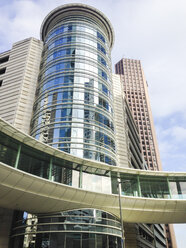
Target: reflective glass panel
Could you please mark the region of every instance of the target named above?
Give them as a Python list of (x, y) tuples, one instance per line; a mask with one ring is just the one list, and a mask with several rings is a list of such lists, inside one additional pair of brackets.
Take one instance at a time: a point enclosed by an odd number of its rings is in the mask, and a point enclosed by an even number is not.
[(121, 178), (121, 194), (123, 195), (134, 196), (138, 196), (138, 191), (137, 178), (136, 176), (128, 175), (121, 174), (120, 176)]
[(143, 197), (160, 198), (168, 198), (170, 197), (169, 194), (168, 184), (166, 178), (162, 177), (158, 177), (154, 176), (153, 177), (147, 176), (140, 176), (140, 178), (141, 192)]
[(48, 178), (49, 176), (49, 163), (50, 159), (49, 155), (47, 155), (32, 148), (25, 145), (22, 145), (22, 147), (19, 161), (18, 168), (19, 169), (32, 174), (45, 178)]
[(13, 167), (15, 166), (16, 159), (18, 151), (19, 143), (15, 141), (15, 140), (8, 136), (2, 133), (0, 133), (0, 162), (2, 162), (9, 165)]

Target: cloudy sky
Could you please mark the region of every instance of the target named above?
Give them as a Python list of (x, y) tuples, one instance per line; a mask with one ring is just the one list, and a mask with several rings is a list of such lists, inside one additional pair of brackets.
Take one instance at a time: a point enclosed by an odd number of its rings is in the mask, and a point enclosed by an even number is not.
[[(161, 157), (164, 170), (179, 171), (186, 171), (186, 81), (185, 77), (186, 65), (186, 0), (79, 0), (74, 2), (79, 2), (91, 5), (99, 9), (109, 18), (113, 25), (115, 32), (115, 43), (112, 54), (113, 65), (123, 57), (136, 59), (140, 59), (142, 63), (148, 83), (152, 109), (158, 140)], [(71, 3), (73, 1), (64, 0), (0, 0), (0, 53), (11, 48), (12, 43), (28, 37), (34, 37), (39, 38), (39, 33), (40, 25), (44, 17), (54, 8), (62, 4)], [(186, 225), (175, 225), (178, 248), (185, 248), (186, 240)]]

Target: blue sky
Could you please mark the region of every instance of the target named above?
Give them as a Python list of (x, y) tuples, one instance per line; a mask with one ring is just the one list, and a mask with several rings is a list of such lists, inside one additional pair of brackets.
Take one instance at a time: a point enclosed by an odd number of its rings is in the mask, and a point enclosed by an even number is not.
[[(112, 54), (113, 65), (123, 57), (137, 59), (141, 60), (149, 87), (149, 91), (152, 109), (158, 140), (163, 169), (171, 171), (186, 171), (186, 81), (185, 77), (186, 65), (186, 0), (90, 0), (75, 0), (72, 2), (79, 2), (91, 5), (102, 11), (110, 20), (113, 25), (115, 32), (115, 43)], [(12, 43), (28, 37), (34, 37), (39, 38), (39, 31), (43, 18), (54, 8), (62, 4), (71, 3), (71, 1), (65, 0), (0, 0), (0, 53), (11, 48)], [(186, 238), (186, 225), (175, 225), (178, 248), (185, 248)]]

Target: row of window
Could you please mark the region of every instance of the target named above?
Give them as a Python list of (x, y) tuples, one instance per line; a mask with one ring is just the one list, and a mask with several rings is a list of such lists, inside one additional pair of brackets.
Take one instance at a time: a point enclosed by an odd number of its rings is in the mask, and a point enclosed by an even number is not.
[[(114, 129), (113, 122), (107, 117), (100, 113), (93, 111), (89, 110), (73, 109), (73, 113), (74, 117), (79, 119), (85, 122), (86, 123), (96, 124), (102, 127), (106, 127), (110, 130), (114, 131)], [(58, 120), (53, 118), (51, 118), (51, 114), (55, 116), (55, 110), (49, 114), (49, 111), (48, 109), (48, 113), (38, 116), (38, 115), (33, 118), (31, 126), (33, 131), (35, 128), (39, 129), (44, 125), (46, 125), (48, 131), (48, 125), (52, 125), (53, 121)], [(63, 123), (59, 122), (55, 124), (55, 127), (61, 127), (65, 125), (71, 125), (71, 124), (67, 122)], [(68, 114), (72, 114), (72, 112), (68, 109)], [(69, 115), (66, 119), (68, 122), (70, 119)], [(62, 112), (61, 113), (67, 113), (66, 111)], [(61, 120), (64, 120), (65, 117), (61, 117), (64, 118)]]
[[(115, 143), (113, 139), (104, 133), (102, 132), (93, 130), (89, 128), (77, 127), (72, 127), (74, 128), (68, 127), (56, 127), (52, 129), (50, 129), (50, 134), (48, 134), (48, 138), (47, 142), (50, 143), (54, 143), (69, 142), (73, 141), (71, 139), (75, 140), (79, 143), (84, 143), (96, 145), (103, 147), (110, 150), (111, 148), (114, 152), (115, 150)], [(38, 132), (42, 133), (42, 129)]]
[[(114, 165), (115, 167), (116, 163), (115, 160), (110, 156), (104, 153), (108, 153), (105, 149), (99, 148), (100, 151), (95, 151), (95, 147), (88, 145), (84, 145), (84, 148), (71, 148), (71, 143), (60, 143), (58, 144), (49, 144), (53, 147), (68, 153), (70, 153), (77, 156), (78, 155), (79, 157), (81, 153), (82, 155), (81, 157), (89, 159), (96, 161), (99, 161), (110, 165)], [(101, 188), (97, 185), (95, 191), (100, 192), (105, 189)], [(88, 185), (86, 183), (86, 187), (84, 184), (84, 188), (88, 189)], [(93, 190), (92, 186), (91, 188), (90, 186), (90, 190)], [(77, 146), (80, 147), (80, 144)], [(109, 193), (107, 192), (105, 191), (105, 193)], [(99, 187), (99, 189), (97, 188)]]
[[(58, 224), (40, 224), (34, 225), (34, 228), (38, 228), (36, 229), (38, 233), (41, 232), (54, 232), (52, 231), (61, 232), (67, 232), (71, 231), (82, 232), (80, 231), (87, 232), (91, 232), (108, 233), (114, 235), (120, 235), (121, 233), (121, 231), (115, 228), (98, 225), (88, 224), (78, 223), (76, 218), (76, 224), (67, 223), (63, 224), (62, 223)], [(12, 235), (21, 234), (25, 232), (25, 226), (22, 226), (17, 228), (13, 231)], [(52, 246), (51, 248), (53, 248)]]
[(106, 49), (99, 43), (94, 40), (91, 40), (86, 37), (85, 39), (85, 37), (73, 36), (66, 36), (68, 37), (63, 37), (58, 39), (54, 41), (50, 44), (47, 44), (48, 51), (49, 50), (53, 49), (52, 48), (60, 46), (67, 43), (81, 43), (86, 44), (93, 47), (98, 49), (98, 51), (100, 51), (104, 54), (106, 55), (107, 53), (106, 54)]
[(78, 87), (85, 87), (91, 90), (93, 89), (98, 90), (99, 90), (99, 93), (103, 93), (107, 96), (111, 98), (112, 98), (111, 92), (105, 84), (101, 82), (97, 82), (96, 80), (78, 76), (70, 75), (66, 76), (54, 77), (53, 79), (46, 81), (39, 85), (39, 86), (36, 91), (36, 96), (38, 96), (41, 94), (45, 94), (45, 91), (50, 89), (51, 88), (55, 88), (67, 86), (78, 85)]
[(76, 24), (72, 24), (73, 23), (69, 24), (65, 24), (57, 27), (50, 32), (49, 33), (45, 41), (46, 42), (53, 37), (58, 35), (62, 33), (69, 32), (74, 32), (78, 31), (87, 33), (91, 34), (95, 36), (99, 39), (104, 43), (105, 43), (105, 39), (103, 35), (98, 31), (94, 28), (90, 27), (86, 24), (87, 25)]
[[(79, 128), (79, 127), (70, 128), (68, 124), (67, 127), (63, 126), (60, 127), (60, 126), (53, 129), (51, 127), (50, 131), (46, 130), (41, 128), (37, 133), (35, 136), (38, 140), (39, 139), (45, 143), (49, 144), (53, 146), (55, 144), (54, 148), (65, 147), (71, 148), (71, 150), (76, 149), (79, 156), (81, 152), (82, 153), (84, 149), (88, 149), (92, 151), (102, 151), (103, 153), (111, 155), (112, 154), (108, 151), (112, 151), (112, 153), (115, 153), (115, 145), (113, 139), (108, 136), (109, 135), (101, 134), (102, 138), (101, 140), (98, 134), (96, 134), (96, 139), (94, 134), (93, 139), (89, 139), (84, 135), (83, 134), (83, 127)], [(94, 133), (95, 135), (95, 130)], [(104, 149), (106, 148), (107, 150)]]
[(97, 223), (104, 224), (120, 228), (121, 224), (118, 218), (111, 214), (103, 211), (102, 210), (92, 209), (79, 209), (77, 210), (71, 210), (49, 214), (38, 214), (37, 217), (34, 215), (28, 215), (25, 211), (22, 215), (20, 212), (21, 216), (17, 215), (15, 215), (14, 222), (14, 227), (21, 226), (19, 225), (24, 224), (32, 222), (33, 224), (37, 222), (38, 223), (48, 223), (67, 222), (69, 223), (70, 221), (74, 223), (75, 219), (80, 221), (83, 223)]
[[(56, 233), (39, 233), (35, 234), (35, 238), (33, 241), (32, 238), (28, 239), (29, 247), (46, 248), (50, 247), (55, 248), (108, 248), (121, 248), (121, 238), (119, 237), (106, 234), (84, 233), (76, 233), (72, 232), (64, 233), (60, 233), (54, 232)], [(23, 237), (22, 236), (18, 236), (13, 238), (13, 244), (15, 244), (16, 245), (12, 248), (17, 248), (17, 244), (22, 244)]]
[[(77, 210), (55, 213), (49, 215), (45, 214), (33, 215), (31, 219), (30, 217), (25, 211), (23, 215), (19, 212), (15, 214), (13, 221), (13, 235), (14, 244), (21, 244), (22, 236), (29, 230), (34, 234), (29, 236), (27, 246), (31, 247), (35, 247), (42, 248), (50, 247), (55, 248), (64, 248), (68, 247), (81, 248), (90, 248), (94, 247), (99, 248), (121, 248), (121, 241), (119, 237), (121, 237), (121, 225), (118, 219), (112, 215), (106, 212), (100, 210), (90, 209), (81, 209)], [(94, 223), (99, 225), (90, 225)], [(85, 225), (85, 224), (91, 223), (89, 225)], [(50, 232), (52, 231), (59, 231), (57, 232)], [(80, 230), (83, 233), (79, 233)], [(47, 223), (45, 225), (42, 223)], [(99, 233), (101, 234), (94, 234)]]
[[(59, 103), (60, 104), (64, 103), (83, 104), (88, 104), (93, 106), (94, 107), (98, 107), (102, 108), (112, 114), (113, 114), (113, 110), (111, 106), (107, 100), (99, 96), (98, 93), (92, 94), (92, 92), (85, 91), (85, 92), (78, 91), (74, 90), (73, 92), (72, 88), (59, 88), (46, 93), (38, 99), (34, 106), (34, 112), (38, 111), (40, 112), (44, 107), (46, 112), (46, 108), (53, 105), (58, 105), (54, 107), (59, 108)], [(51, 111), (54, 113), (55, 109)]]
[[(63, 147), (64, 142), (65, 143), (65, 147), (68, 146), (69, 150), (69, 152), (71, 148), (71, 152), (75, 147), (77, 145), (73, 143), (78, 143), (78, 147), (76, 153), (80, 156), (79, 154), (82, 153), (84, 149), (89, 149), (89, 151), (93, 151), (98, 150), (106, 154), (109, 153), (108, 150), (113, 152), (114, 154), (115, 152), (115, 145), (112, 139), (106, 135), (105, 136), (105, 140), (103, 136), (103, 140), (104, 142), (97, 141), (94, 139), (86, 139), (82, 134), (82, 137), (59, 137), (62, 132), (60, 132), (61, 128), (55, 128), (53, 131), (54, 131), (54, 135), (58, 138), (52, 137), (51, 131), (52, 132), (52, 128), (50, 131), (50, 135), (48, 132), (48, 137), (46, 138), (45, 136), (45, 143), (49, 144), (56, 148)], [(81, 128), (73, 128), (73, 133), (80, 131), (80, 133), (83, 133), (83, 129)], [(41, 133), (36, 136), (38, 140), (38, 138), (42, 139), (42, 135), (46, 135), (46, 133), (43, 134), (42, 130), (41, 129)], [(90, 157), (90, 159), (95, 159), (92, 157)], [(73, 153), (73, 155), (77, 155), (75, 154)], [(104, 144), (107, 143), (109, 144)], [(55, 147), (54, 145), (55, 143)]]
[(62, 62), (54, 65), (48, 68), (42, 75), (40, 79), (42, 80), (42, 77), (50, 75), (54, 73), (59, 73), (60, 71), (67, 70), (77, 70), (79, 69), (91, 72), (92, 73), (94, 73), (100, 76), (105, 80), (108, 81), (108, 77), (106, 72), (101, 69), (96, 65), (90, 65), (84, 62), (76, 62), (73, 60), (72, 60), (68, 62)]
[(109, 156), (104, 154), (104, 153), (93, 151), (84, 149), (84, 156), (82, 157), (89, 159), (95, 160), (98, 161), (111, 165), (115, 166), (116, 164), (115, 160)]
[[(74, 56), (76, 55), (77, 56), (79, 55), (84, 57), (91, 58), (99, 62), (106, 67), (107, 67), (107, 64), (104, 58), (99, 55), (96, 54), (91, 51), (88, 51), (77, 48), (68, 48), (66, 49), (60, 49), (56, 51), (55, 51), (47, 57), (47, 63), (63, 57)], [(41, 63), (41, 67), (42, 69), (42, 65)]]

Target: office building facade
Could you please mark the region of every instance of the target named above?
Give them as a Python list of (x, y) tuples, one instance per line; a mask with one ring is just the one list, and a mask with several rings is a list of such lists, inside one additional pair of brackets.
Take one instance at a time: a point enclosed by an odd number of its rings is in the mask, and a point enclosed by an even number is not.
[(147, 83), (145, 79), (143, 69), (139, 60), (127, 59), (121, 59), (115, 66), (116, 74), (121, 74), (121, 79), (128, 104), (129, 104), (134, 119), (139, 131), (142, 149), (144, 158), (146, 162), (148, 169), (155, 170), (162, 170), (161, 164), (157, 142), (156, 138), (154, 125), (151, 111), (149, 98), (147, 86)]
[(30, 123), (32, 115), (33, 107), (38, 76), (41, 57), (42, 48), (43, 46), (41, 41), (37, 39), (33, 38), (29, 38), (18, 42), (14, 43), (11, 50), (0, 54), (0, 106), (0, 116), (11, 124), (12, 124), (17, 128), (25, 132), (25, 133), (29, 133), (30, 129)]
[[(42, 41), (34, 38), (29, 38), (24, 40), (14, 43), (11, 50), (4, 52), (0, 54), (0, 117), (16, 127), (17, 128), (25, 133), (29, 134), (30, 128), (30, 123), (32, 115), (34, 101), (40, 64), (42, 48), (43, 46)], [(8, 246), (10, 239), (11, 227), (13, 215), (13, 210), (4, 208), (0, 208), (0, 247), (4, 248)], [(4, 153), (4, 150), (1, 146), (1, 157)]]
[[(140, 60), (131, 59), (123, 58), (115, 66), (116, 74), (120, 74), (121, 80), (123, 85), (123, 89), (128, 103), (139, 132), (143, 156), (145, 160), (148, 169), (153, 170), (162, 170), (162, 167), (159, 153), (153, 120), (150, 104), (149, 96), (148, 91), (148, 85), (144, 75), (143, 68), (142, 68)], [(166, 225), (165, 228), (167, 240), (167, 248), (176, 247), (176, 243), (175, 238), (174, 231), (172, 226)], [(154, 229), (162, 234), (161, 226), (155, 225)]]

